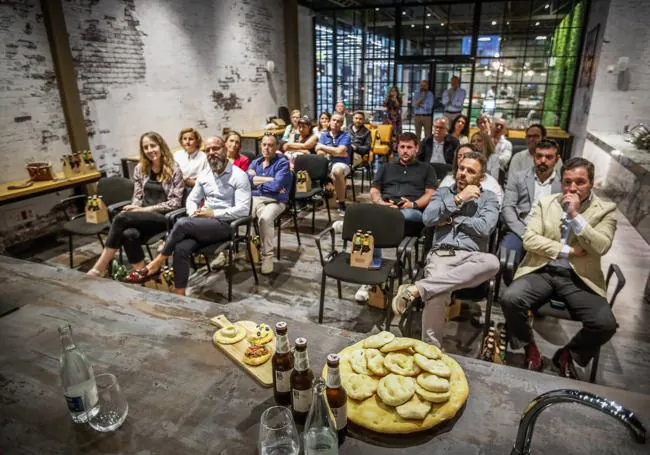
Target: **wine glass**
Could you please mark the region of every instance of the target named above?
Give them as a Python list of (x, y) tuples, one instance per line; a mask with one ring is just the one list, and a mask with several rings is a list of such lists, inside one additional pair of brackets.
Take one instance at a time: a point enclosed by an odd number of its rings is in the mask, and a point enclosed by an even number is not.
[(120, 427), (125, 420), (128, 414), (128, 404), (121, 390), (116, 378), (113, 374), (101, 374), (95, 376), (96, 390), (90, 389), (85, 392), (85, 401), (89, 403), (95, 401), (96, 405), (91, 409), (87, 409), (87, 421), (91, 427), (97, 431), (104, 432), (108, 432), (113, 431)]
[(273, 406), (264, 411), (261, 417), (258, 445), (260, 455), (298, 455), (300, 447), (298, 432), (289, 409), (282, 406)]

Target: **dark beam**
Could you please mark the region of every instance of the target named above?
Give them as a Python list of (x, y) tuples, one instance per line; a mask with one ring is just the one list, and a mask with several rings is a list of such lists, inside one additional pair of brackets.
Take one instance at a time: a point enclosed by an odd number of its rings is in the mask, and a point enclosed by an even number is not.
[(298, 0), (284, 0), (284, 26), (285, 48), (285, 64), (287, 91), (287, 103), (290, 110), (300, 108), (300, 92), (299, 69), (298, 7)]

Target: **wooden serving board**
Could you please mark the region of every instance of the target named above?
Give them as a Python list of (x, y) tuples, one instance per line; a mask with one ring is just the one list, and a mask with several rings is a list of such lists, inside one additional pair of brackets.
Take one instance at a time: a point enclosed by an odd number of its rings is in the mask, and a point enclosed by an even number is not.
[[(273, 387), (273, 376), (271, 358), (262, 365), (254, 366), (249, 365), (243, 362), (244, 353), (250, 345), (246, 338), (236, 343), (227, 345), (216, 342), (213, 337), (213, 343), (246, 371), (255, 379), (265, 387)], [(223, 315), (219, 315), (211, 318), (211, 322), (219, 328), (227, 327), (233, 324)], [(257, 323), (251, 321), (245, 320), (234, 323), (241, 326), (251, 332), (255, 330)], [(266, 345), (271, 348), (272, 352), (275, 352), (276, 346), (276, 337)]]

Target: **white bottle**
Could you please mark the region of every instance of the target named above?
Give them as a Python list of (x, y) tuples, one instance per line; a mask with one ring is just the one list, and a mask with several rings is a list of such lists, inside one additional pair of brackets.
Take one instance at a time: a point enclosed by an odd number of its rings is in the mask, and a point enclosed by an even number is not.
[(97, 412), (96, 406), (98, 401), (97, 391), (95, 379), (92, 367), (85, 357), (83, 353), (78, 349), (73, 340), (71, 326), (67, 324), (59, 328), (61, 343), (60, 366), (60, 374), (65, 398), (73, 421), (77, 423), (83, 423), (87, 421), (87, 409), (91, 414)]

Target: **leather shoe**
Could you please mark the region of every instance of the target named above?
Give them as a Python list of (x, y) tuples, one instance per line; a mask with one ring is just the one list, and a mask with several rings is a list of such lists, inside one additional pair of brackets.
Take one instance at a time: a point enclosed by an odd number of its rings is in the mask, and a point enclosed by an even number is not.
[(568, 349), (562, 348), (555, 353), (552, 360), (554, 365), (558, 368), (560, 376), (563, 377), (573, 379), (579, 379), (578, 374), (574, 365), (572, 357)]
[(535, 343), (531, 343), (525, 346), (526, 363), (526, 367), (528, 370), (539, 371), (543, 370), (543, 362), (541, 354), (538, 348)]

